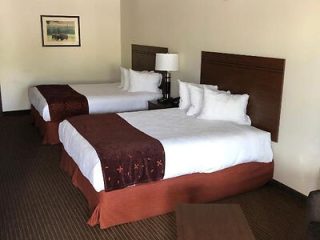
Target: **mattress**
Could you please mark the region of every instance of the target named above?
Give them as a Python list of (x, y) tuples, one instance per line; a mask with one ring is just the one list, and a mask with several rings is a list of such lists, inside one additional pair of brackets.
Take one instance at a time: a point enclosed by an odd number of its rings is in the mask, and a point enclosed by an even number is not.
[[(231, 122), (202, 120), (186, 115), (184, 111), (176, 108), (170, 109), (148, 111), (119, 113), (120, 116), (133, 126), (145, 133), (159, 140), (163, 146), (165, 153), (165, 172), (164, 179), (195, 173), (210, 173), (243, 163), (252, 162), (271, 162), (273, 158), (270, 133), (251, 126), (239, 125)], [(99, 158), (94, 148), (77, 131), (66, 119), (59, 125), (59, 138), (63, 145), (65, 150), (73, 159), (78, 166), (83, 175), (87, 178), (97, 192), (105, 190), (101, 166)]]
[[(87, 97), (89, 108), (89, 114), (99, 113), (120, 112), (131, 111), (144, 110), (148, 108), (148, 101), (159, 99), (162, 95), (160, 93), (142, 92), (130, 92), (123, 90), (119, 88), (119, 83), (102, 83), (98, 84), (73, 84), (69, 85), (76, 91), (83, 95)], [(39, 113), (45, 121), (51, 121), (51, 119), (48, 105), (45, 99), (36, 87), (31, 87), (33, 88), (29, 88), (28, 93), (30, 102)]]

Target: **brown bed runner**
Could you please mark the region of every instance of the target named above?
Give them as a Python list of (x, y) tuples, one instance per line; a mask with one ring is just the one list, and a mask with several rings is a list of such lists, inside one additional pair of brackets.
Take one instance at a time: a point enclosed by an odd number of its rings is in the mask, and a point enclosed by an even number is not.
[(48, 104), (50, 113), (51, 121), (61, 121), (69, 117), (84, 114), (88, 114), (89, 112), (88, 102), (85, 96), (79, 93), (73, 89), (68, 85), (38, 85), (37, 88), (46, 100)]
[(165, 154), (162, 144), (157, 140), (142, 132), (131, 125), (117, 114), (103, 114), (99, 115), (85, 115), (67, 119), (77, 130), (95, 149), (100, 159), (105, 185), (105, 191), (109, 191), (119, 189), (136, 184), (159, 180), (163, 178), (165, 166)]

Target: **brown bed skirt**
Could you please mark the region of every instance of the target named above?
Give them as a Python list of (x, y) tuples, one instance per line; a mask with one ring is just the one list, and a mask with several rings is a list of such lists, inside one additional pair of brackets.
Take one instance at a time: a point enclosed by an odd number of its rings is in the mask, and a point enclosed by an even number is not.
[(242, 164), (216, 172), (208, 174), (194, 174), (182, 176), (150, 183), (143, 184), (109, 192), (102, 191), (97, 193), (88, 180), (84, 177), (71, 157), (70, 157), (63, 148), (61, 158), (60, 167), (72, 177), (72, 182), (83, 193), (87, 200), (91, 213), (88, 224), (92, 226), (99, 224), (101, 229), (107, 228), (112, 226), (135, 221), (167, 213), (174, 210), (178, 203), (201, 203), (210, 202), (227, 197), (255, 189), (263, 185), (273, 178), (273, 173), (274, 163), (250, 163)]
[(49, 121), (48, 122), (44, 120), (37, 110), (33, 107), (35, 106), (31, 106), (31, 111), (32, 119), (34, 123), (34, 125), (38, 128), (40, 132), (43, 137), (43, 139), (42, 143), (45, 144), (50, 144), (52, 145), (60, 143), (58, 132), (59, 122)]

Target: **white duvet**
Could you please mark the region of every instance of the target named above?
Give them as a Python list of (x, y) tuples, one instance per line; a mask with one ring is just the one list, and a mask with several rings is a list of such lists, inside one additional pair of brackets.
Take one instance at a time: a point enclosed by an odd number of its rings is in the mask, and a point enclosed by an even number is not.
[[(240, 125), (230, 122), (201, 120), (194, 117), (187, 116), (184, 111), (176, 108), (171, 109), (124, 113), (119, 113), (119, 115), (136, 128), (157, 139), (162, 143), (165, 151), (165, 172), (164, 179), (170, 178), (187, 174), (198, 173), (209, 173), (233, 166), (238, 164), (252, 161), (259, 162), (271, 162), (273, 158), (270, 133), (258, 129), (250, 126)], [(77, 131), (66, 119), (59, 125), (59, 137), (66, 151), (74, 160), (82, 173), (90, 182), (97, 192), (104, 190), (104, 184), (101, 166), (99, 158), (94, 148)]]
[[(103, 83), (99, 84), (73, 84), (69, 85), (76, 91), (83, 95), (87, 97), (89, 108), (89, 114), (96, 113), (120, 112), (131, 111), (144, 110), (148, 108), (148, 101), (157, 99), (161, 98), (161, 93), (141, 92), (130, 92), (123, 90), (119, 88), (119, 83)], [(46, 122), (51, 120), (48, 104), (45, 99), (36, 87), (31, 87), (33, 88), (29, 88), (28, 93), (30, 102), (35, 108)]]

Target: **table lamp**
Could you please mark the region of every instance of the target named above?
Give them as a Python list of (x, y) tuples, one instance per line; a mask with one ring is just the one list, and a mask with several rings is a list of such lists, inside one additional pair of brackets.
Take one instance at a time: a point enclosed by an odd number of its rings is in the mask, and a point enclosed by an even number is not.
[(178, 71), (179, 69), (179, 67), (178, 54), (166, 53), (157, 53), (156, 55), (156, 59), (155, 70), (160, 71), (166, 71), (166, 73), (164, 81), (165, 86), (164, 90), (164, 96), (163, 101), (168, 100), (170, 97), (170, 85), (171, 73), (169, 72)]

